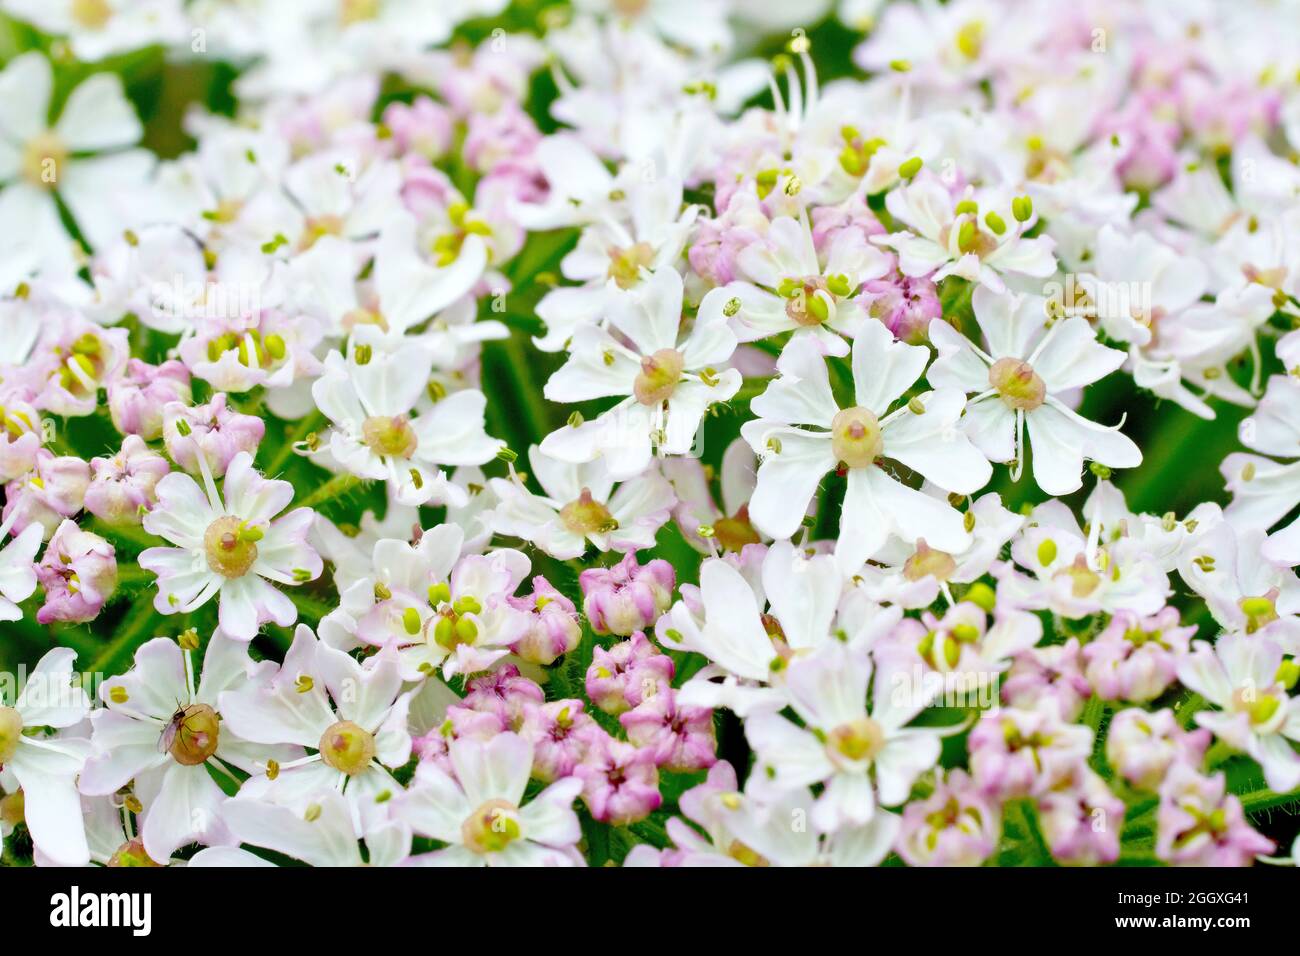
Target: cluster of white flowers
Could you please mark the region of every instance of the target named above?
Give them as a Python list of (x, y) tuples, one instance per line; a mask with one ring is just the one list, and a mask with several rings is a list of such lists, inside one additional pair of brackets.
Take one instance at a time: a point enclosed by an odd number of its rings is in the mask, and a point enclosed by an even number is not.
[(11, 34), (31, 42), (0, 69), (0, 621), (0, 822), (5, 862), (47, 865), (584, 865), (1112, 863), (1251, 864), (1294, 835), (1248, 815), (1296, 801), (1300, 772), (1300, 197), (1300, 18), (1287, 3), (1138, 0), (841, 0), (579, 0), (549, 7), (503, 0), (0, 0)]

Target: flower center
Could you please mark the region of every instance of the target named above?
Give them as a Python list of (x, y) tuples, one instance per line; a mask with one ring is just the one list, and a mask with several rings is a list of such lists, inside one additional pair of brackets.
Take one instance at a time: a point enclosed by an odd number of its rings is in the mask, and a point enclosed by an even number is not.
[(72, 19), (81, 27), (93, 30), (102, 29), (112, 17), (113, 11), (107, 0), (72, 0), (70, 11)]
[(1056, 572), (1054, 577), (1067, 577), (1071, 579), (1071, 591), (1073, 598), (1084, 598), (1093, 593), (1099, 586), (1101, 582), (1101, 577), (1087, 565), (1084, 555), (1079, 554), (1071, 565)]
[(20, 714), (13, 708), (0, 706), (0, 768), (13, 757), (21, 740), (23, 725), (23, 720)]
[(23, 151), (22, 166), (22, 175), (32, 185), (40, 188), (51, 189), (55, 188), (63, 165), (68, 160), (68, 149), (59, 137), (52, 132), (44, 132), (34, 137), (26, 143)]
[(570, 532), (583, 536), (600, 533), (607, 533), (617, 529), (618, 524), (604, 504), (594, 500), (588, 488), (583, 488), (578, 499), (564, 506), (560, 512), (561, 521)]
[(118, 868), (147, 868), (160, 867), (161, 865), (148, 856), (141, 840), (136, 839), (123, 844), (113, 855), (106, 866)]
[(177, 724), (168, 751), (178, 763), (187, 766), (196, 766), (203, 763), (216, 752), (219, 740), (220, 716), (207, 704), (193, 704), (184, 708), (176, 718)]
[(486, 802), (473, 812), (462, 824), (462, 834), (464, 845), (471, 850), (480, 854), (503, 851), (512, 842), (520, 838), (522, 834), (517, 807), (504, 799), (494, 799)]
[(874, 413), (864, 407), (857, 406), (839, 411), (831, 422), (832, 451), (839, 461), (852, 468), (871, 466), (883, 450), (883, 441), (879, 421)]
[(204, 537), (205, 553), (210, 570), (227, 578), (238, 578), (247, 574), (257, 560), (258, 552), (256, 542), (263, 537), (261, 530), (247, 525), (236, 516), (223, 516), (210, 523)]
[(15, 826), (25, 821), (25, 798), (24, 793), (21, 789), (0, 799), (0, 822), (9, 826)]
[(726, 551), (740, 552), (745, 545), (762, 543), (748, 516), (748, 506), (743, 504), (734, 516), (724, 517), (714, 523), (715, 538)]
[(641, 371), (634, 381), (634, 394), (638, 401), (647, 406), (655, 406), (668, 399), (673, 393), (684, 371), (684, 356), (675, 349), (661, 349), (641, 360)]
[(866, 716), (834, 728), (828, 736), (827, 745), (833, 758), (841, 757), (854, 762), (860, 762), (872, 759), (883, 749), (885, 742), (884, 732), (879, 723)]
[(932, 577), (941, 582), (947, 581), (956, 570), (956, 563), (950, 554), (929, 547), (923, 539), (918, 539), (916, 552), (903, 565), (903, 575), (907, 581), (917, 581), (927, 577)]
[(626, 291), (633, 288), (639, 283), (641, 269), (651, 267), (654, 259), (654, 250), (648, 243), (640, 242), (624, 248), (615, 248), (610, 250), (610, 263), (606, 277), (612, 279), (619, 288)]
[(340, 0), (339, 17), (341, 25), (345, 27), (354, 24), (376, 19), (380, 13), (381, 0)]
[(378, 455), (405, 458), (411, 458), (419, 443), (406, 416), (371, 416), (364, 421), (362, 431), (362, 441)]
[(1234, 710), (1247, 714), (1253, 725), (1260, 725), (1268, 723), (1279, 712), (1283, 701), (1275, 694), (1259, 691), (1253, 686), (1239, 688), (1233, 692), (1232, 703)]
[(1279, 618), (1274, 602), (1278, 592), (1275, 588), (1267, 594), (1262, 596), (1241, 598), (1238, 605), (1246, 616), (1246, 632), (1251, 635)]
[(336, 723), (329, 727), (322, 736), (319, 745), (319, 751), (323, 761), (335, 770), (348, 775), (355, 775), (365, 770), (370, 764), (376, 753), (376, 748), (374, 736), (353, 722), (344, 720)]
[(1046, 391), (1045, 383), (1028, 363), (1018, 359), (1008, 357), (997, 360), (989, 369), (989, 382), (998, 392), (1002, 400), (1013, 410), (1031, 411), (1041, 406), (1044, 402)]
[[(785, 278), (778, 288), (778, 294), (787, 299), (785, 310), (788, 317), (798, 325), (806, 327), (814, 327), (825, 323), (831, 316), (835, 306), (834, 290), (830, 289), (826, 279), (819, 275), (800, 278)], [(845, 280), (845, 292), (849, 291)]]

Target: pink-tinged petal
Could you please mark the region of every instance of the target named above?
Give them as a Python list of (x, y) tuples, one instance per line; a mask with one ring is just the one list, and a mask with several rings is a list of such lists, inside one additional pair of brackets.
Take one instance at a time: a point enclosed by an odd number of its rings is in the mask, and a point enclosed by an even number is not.
[(245, 452), (241, 452), (233, 458), (226, 472), (223, 491), (229, 513), (250, 524), (260, 524), (270, 521), (292, 502), (294, 495), (293, 485), (288, 481), (264, 479), (253, 467), (252, 456)]

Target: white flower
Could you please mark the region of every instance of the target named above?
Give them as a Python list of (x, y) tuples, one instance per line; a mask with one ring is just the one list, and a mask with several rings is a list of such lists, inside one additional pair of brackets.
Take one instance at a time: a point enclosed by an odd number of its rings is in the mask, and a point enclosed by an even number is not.
[(942, 320), (932, 320), (929, 333), (940, 354), (928, 376), (934, 385), (976, 394), (968, 406), (963, 428), (978, 448), (992, 461), (1014, 461), (1013, 477), (1019, 477), (1026, 451), (1023, 435), (1026, 425), (1034, 451), (1032, 458), (1035, 481), (1049, 495), (1065, 495), (1081, 487), (1084, 458), (1090, 458), (1112, 468), (1133, 467), (1141, 463), (1141, 449), (1115, 429), (1091, 423), (1067, 407), (1058, 396), (1091, 383), (1118, 369), (1125, 359), (1124, 353), (1102, 346), (1086, 320), (1076, 315), (1047, 326), (1044, 298), (1035, 296), (997, 295), (981, 288), (972, 297), (975, 315), (988, 341), (987, 353)]
[(576, 247), (561, 261), (561, 273), (568, 279), (584, 283), (579, 287), (560, 287), (549, 292), (537, 303), (536, 315), (546, 323), (546, 333), (533, 341), (543, 352), (563, 349), (579, 328), (604, 318), (625, 293), (638, 291), (649, 277), (677, 264), (699, 212), (697, 205), (682, 209), (682, 185), (679, 179), (664, 177), (648, 182), (630, 182), (622, 189), (625, 198), (605, 216), (583, 229)]
[(901, 483), (880, 465), (881, 459), (893, 459), (920, 473), (946, 491), (967, 494), (982, 488), (992, 473), (988, 463), (957, 426), (965, 401), (959, 390), (943, 389), (918, 395), (892, 412), (888, 411), (921, 376), (929, 356), (928, 349), (896, 342), (882, 323), (867, 323), (854, 341), (852, 367), (856, 404), (841, 410), (832, 394), (824, 358), (810, 339), (792, 339), (778, 362), (779, 377), (751, 405), (758, 418), (742, 426), (742, 435), (761, 459), (757, 487), (749, 507), (754, 526), (776, 538), (787, 538), (796, 532), (823, 476), (842, 462), (847, 468), (847, 485), (836, 552), (845, 571), (854, 572), (884, 545), (891, 533), (911, 543), (922, 537), (933, 547), (955, 554), (971, 544), (960, 514), (947, 503)]
[(20, 19), (28, 21), (47, 33), (66, 37), (79, 61), (94, 62), (117, 53), (124, 53), (156, 44), (168, 45), (189, 37), (179, 0), (46, 0), (6, 0), (5, 10)]
[(7, 703), (0, 697), (0, 769), (7, 778), (5, 788), (21, 787), (24, 795), (24, 816), (34, 843), (41, 854), (60, 865), (81, 866), (90, 861), (76, 781), (90, 748), (86, 740), (43, 735), (41, 728), (65, 729), (82, 722), (90, 707), (85, 690), (71, 684), (76, 653), (68, 648), (56, 648), (46, 653), (32, 670), (16, 699)]
[(5, 231), (20, 231), (30, 236), (55, 263), (68, 260), (71, 240), (64, 234), (54, 194), (69, 207), (81, 231), (96, 248), (106, 244), (130, 221), (130, 196), (147, 176), (154, 162), (150, 152), (125, 148), (138, 141), (143, 128), (123, 90), (120, 77), (112, 73), (95, 73), (72, 91), (52, 129), (47, 122), (54, 86), (50, 62), (40, 52), (28, 52), (14, 58), (0, 74), (0, 181), (5, 182), (2, 222)]
[(621, 480), (644, 473), (653, 455), (683, 455), (690, 451), (709, 405), (732, 399), (743, 381), (738, 370), (717, 368), (730, 360), (737, 338), (720, 315), (712, 320), (697, 318), (687, 336), (681, 336), (683, 286), (681, 276), (668, 266), (647, 280), (640, 292), (616, 300), (610, 317), (611, 325), (630, 344), (626, 345), (609, 331), (591, 325), (576, 332), (568, 362), (551, 376), (543, 392), (548, 400), (569, 403), (613, 396), (629, 396), (591, 421), (569, 425), (549, 435), (541, 445), (542, 453), (577, 464), (603, 457), (612, 476)]
[[(416, 220), (404, 210), (386, 214), (374, 251), (373, 285), (368, 295), (358, 295), (357, 274), (361, 264), (351, 243), (338, 235), (326, 234), (316, 239), (308, 250), (295, 257), (287, 267), (291, 290), (302, 290), (292, 301), (307, 311), (323, 313), (337, 335), (357, 326), (374, 325), (397, 341), (468, 295), (481, 280), (487, 264), (487, 249), (479, 235), (467, 235), (454, 261), (441, 268), (428, 263), (418, 252)], [(483, 338), (500, 334), (500, 323), (472, 323), (469, 331)]]
[(268, 678), (275, 665), (251, 661), (245, 643), (232, 640), (219, 630), (213, 634), (204, 657), (201, 679), (196, 683), (192, 653), (168, 638), (156, 638), (139, 647), (132, 670), (101, 685), (100, 696), (106, 708), (92, 715), (94, 754), (87, 762), (79, 783), (84, 794), (111, 795), (130, 784), (143, 806), (141, 835), (146, 852), (152, 860), (167, 861), (179, 847), (193, 842), (220, 843), (230, 840), (216, 813), (227, 797), (209, 772), (209, 767), (236, 783), (228, 763), (250, 774), (266, 768), (268, 761), (292, 759), (298, 753), (287, 747), (272, 748), (253, 746), (224, 720), (218, 704), (219, 695), (228, 688), (253, 686)]
[(1221, 712), (1203, 710), (1196, 713), (1196, 721), (1234, 748), (1246, 753), (1262, 766), (1269, 789), (1282, 794), (1300, 786), (1300, 757), (1288, 741), (1300, 741), (1300, 698), (1290, 698), (1278, 675), (1283, 661), (1283, 649), (1265, 637), (1241, 635), (1223, 635), (1213, 646), (1201, 640), (1195, 643), (1191, 652), (1178, 663), (1178, 680), (1219, 708)]
[(406, 719), (413, 690), (405, 693), (395, 650), (385, 648), (362, 664), (345, 653), (319, 642), (306, 625), (300, 625), (282, 665), (269, 680), (232, 688), (220, 696), (219, 709), (225, 724), (245, 739), (264, 744), (289, 744), (315, 749), (315, 753), (271, 767), (260, 767), (261, 773), (245, 782), (240, 797), (262, 799), (304, 811), (322, 792), (341, 791), (347, 797), (356, 830), (365, 834), (386, 821), (385, 801), (402, 788), (386, 768), (403, 766), (409, 758), (412, 743)]
[[(1026, 239), (1023, 234), (1037, 222), (1032, 215), (1022, 221), (1012, 214), (1012, 204), (981, 196), (985, 206), (999, 205), (1001, 213), (991, 208), (983, 212), (970, 191), (956, 203), (946, 187), (934, 177), (924, 176), (887, 193), (886, 206), (890, 214), (911, 229), (874, 240), (898, 251), (900, 271), (909, 276), (930, 276), (934, 282), (952, 275), (977, 283), (998, 294), (1007, 290), (1000, 273), (1045, 278), (1055, 273), (1054, 241), (1045, 235)], [(998, 217), (990, 221), (990, 213)]]
[[(949, 728), (909, 728), (905, 726), (930, 703), (923, 694), (905, 689), (888, 667), (876, 667), (872, 685), (873, 665), (867, 654), (834, 641), (791, 663), (784, 687), (791, 706), (803, 723), (802, 728), (773, 710), (751, 714), (745, 721), (746, 734), (759, 761), (752, 778), (780, 791), (823, 783), (826, 787), (813, 806), (811, 821), (818, 830), (831, 832), (845, 826), (863, 826), (873, 818), (878, 804), (895, 807), (908, 799), (915, 779), (939, 760), (941, 735)], [(867, 708), (868, 686), (873, 686), (871, 710)]]
[(410, 790), (394, 799), (391, 812), (396, 819), (408, 824), (415, 833), (448, 843), (447, 848), (412, 858), (411, 864), (433, 866), (557, 866), (584, 865), (575, 846), (582, 834), (572, 803), (583, 787), (578, 777), (561, 778), (525, 804), (523, 798), (532, 767), (533, 745), (515, 733), (501, 733), (486, 742), (465, 737), (449, 742), (449, 758), (455, 778), (432, 762), (420, 763)]
[(1179, 563), (1179, 571), (1185, 583), (1204, 599), (1215, 620), (1229, 631), (1268, 638), (1278, 643), (1289, 653), (1300, 653), (1300, 589), (1300, 580), (1291, 569), (1271, 562), (1265, 555), (1264, 532), (1257, 528), (1240, 528), (1225, 519), (1187, 544)]
[(324, 374), (312, 384), (312, 394), (319, 408), (332, 422), (328, 452), (341, 468), (359, 477), (387, 481), (402, 505), (419, 505), (429, 502), (467, 504), (466, 491), (448, 481), (441, 465), (480, 465), (492, 460), (504, 443), (489, 437), (484, 430), (485, 396), (476, 389), (465, 389), (440, 398), (418, 416), (409, 414), (425, 395), (432, 364), (432, 350), (418, 340), (388, 339), (371, 327), (359, 327), (353, 335), (346, 357), (335, 351), (326, 356)]
[(855, 647), (865, 648), (900, 621), (901, 612), (853, 600), (841, 607), (845, 578), (831, 555), (808, 556), (788, 542), (777, 542), (767, 549), (759, 569), (749, 569), (750, 579), (728, 559), (711, 558), (701, 564), (698, 590), (683, 585), (684, 600), (677, 602), (656, 624), (656, 637), (665, 647), (702, 654), (710, 663), (695, 673), (680, 690), (680, 703), (690, 706), (725, 707), (742, 716), (762, 708), (780, 709), (785, 699), (781, 691), (787, 662), (822, 646), (838, 631)]
[(546, 494), (540, 496), (528, 490), (513, 469), (511, 479), (492, 478), (491, 487), (500, 500), (492, 519), (496, 532), (529, 540), (551, 556), (564, 561), (582, 556), (589, 542), (601, 551), (624, 551), (652, 547), (659, 528), (667, 521), (675, 499), (671, 486), (655, 469), (615, 487), (615, 481), (602, 460), (574, 465), (554, 459), (535, 446), (529, 452), (531, 472)]
[(841, 230), (826, 253), (826, 264), (822, 266), (814, 245), (811, 225), (806, 215), (800, 220), (782, 216), (773, 221), (765, 236), (755, 240), (739, 253), (736, 265), (748, 281), (736, 281), (708, 293), (700, 306), (700, 316), (712, 319), (730, 318), (742, 341), (752, 341), (791, 330), (796, 338), (811, 336), (828, 355), (848, 355), (849, 347), (841, 336), (856, 334), (867, 314), (858, 294), (863, 284), (887, 273), (890, 259), (854, 229)]
[(294, 486), (286, 481), (264, 479), (253, 467), (250, 454), (241, 451), (230, 463), (219, 494), (204, 457), (200, 455), (205, 489), (183, 472), (171, 472), (156, 487), (158, 503), (143, 520), (145, 530), (168, 540), (174, 547), (151, 547), (140, 554), (139, 564), (158, 575), (155, 607), (161, 614), (189, 613), (220, 595), (219, 618), (222, 630), (235, 640), (251, 641), (261, 624), (270, 621), (286, 627), (298, 618), (294, 603), (271, 583), (294, 587), (319, 576), (324, 564), (306, 540), (315, 512), (304, 507), (275, 518), (294, 498)]
[[(1278, 463), (1273, 458), (1300, 459), (1300, 381), (1293, 375), (1272, 375), (1255, 414), (1242, 422), (1239, 432), (1244, 444), (1261, 454), (1234, 453), (1225, 459), (1220, 469), (1234, 500), (1225, 510), (1225, 517), (1239, 527), (1267, 530), (1285, 518), (1300, 501), (1300, 460)], [(1263, 547), (1264, 556), (1277, 564), (1292, 566), (1300, 564), (1300, 519), (1272, 533)], [(1294, 332), (1279, 343), (1278, 355), (1300, 366), (1300, 334)]]

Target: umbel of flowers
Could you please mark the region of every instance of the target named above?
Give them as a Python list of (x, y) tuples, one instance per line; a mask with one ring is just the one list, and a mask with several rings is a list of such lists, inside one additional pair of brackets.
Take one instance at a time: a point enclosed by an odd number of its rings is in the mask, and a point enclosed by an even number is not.
[(1260, 0), (1227, 4), (754, 0), (538, 3), (0, 3), (19, 51), (0, 71), (0, 864), (73, 866), (416, 865), (1242, 865), (1290, 862), (1300, 769), (1300, 105), (1296, 10)]

